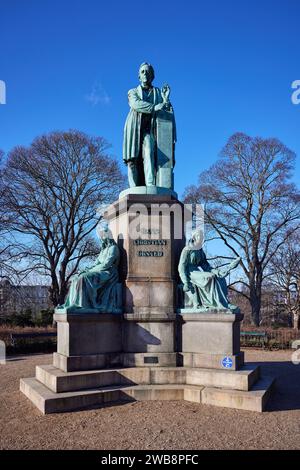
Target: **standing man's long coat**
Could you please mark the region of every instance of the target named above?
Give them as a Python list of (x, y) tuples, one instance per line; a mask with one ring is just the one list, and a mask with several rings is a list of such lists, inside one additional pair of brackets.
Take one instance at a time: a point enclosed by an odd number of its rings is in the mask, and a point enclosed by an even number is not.
[(156, 114), (154, 110), (154, 106), (159, 103), (163, 102), (160, 89), (156, 87), (153, 87), (153, 102), (148, 102), (143, 100), (143, 91), (141, 85), (128, 91), (128, 97), (130, 111), (126, 120), (124, 129), (123, 152), (123, 159), (125, 163), (131, 160), (137, 159), (140, 154), (142, 113), (152, 114), (151, 123), (151, 131), (155, 136), (155, 118)]

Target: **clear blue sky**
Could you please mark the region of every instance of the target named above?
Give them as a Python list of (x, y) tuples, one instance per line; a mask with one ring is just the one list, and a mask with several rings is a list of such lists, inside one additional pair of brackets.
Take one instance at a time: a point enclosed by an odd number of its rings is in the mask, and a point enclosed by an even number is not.
[[(145, 60), (152, 63), (156, 72), (155, 86), (160, 86), (167, 81), (171, 87), (171, 100), (175, 109), (178, 132), (178, 142), (176, 156), (175, 187), (180, 195), (186, 186), (196, 182), (198, 173), (212, 164), (229, 136), (236, 131), (267, 137), (276, 136), (300, 156), (300, 107), (291, 103), (291, 83), (300, 77), (300, 0), (195, 0), (175, 1), (27, 0), (0, 0), (0, 41), (1, 45), (0, 78), (7, 83), (7, 105), (0, 105), (0, 148), (6, 151), (19, 144), (29, 144), (35, 136), (54, 130), (79, 129), (93, 135), (103, 135), (112, 145), (111, 152), (121, 160), (123, 126), (128, 111), (127, 90), (138, 83), (137, 74), (138, 66)], [(300, 164), (298, 159), (296, 176), (300, 181)]]

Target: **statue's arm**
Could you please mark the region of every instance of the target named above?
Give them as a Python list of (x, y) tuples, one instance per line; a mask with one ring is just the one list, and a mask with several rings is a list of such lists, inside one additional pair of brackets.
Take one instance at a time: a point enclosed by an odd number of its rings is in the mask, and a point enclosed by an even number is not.
[(181, 253), (178, 269), (180, 278), (184, 285), (185, 286), (189, 286), (190, 282), (190, 279), (188, 267), (189, 262), (188, 257), (188, 252), (186, 248), (184, 248)]
[(241, 257), (236, 257), (231, 263), (225, 267), (222, 267), (214, 270), (218, 277), (226, 277), (229, 273), (232, 270), (236, 268), (239, 264), (241, 260)]
[(154, 110), (154, 104), (144, 101), (139, 97), (136, 91), (136, 90), (133, 89), (128, 91), (128, 98), (129, 106), (134, 110), (138, 112), (149, 114), (151, 114)]

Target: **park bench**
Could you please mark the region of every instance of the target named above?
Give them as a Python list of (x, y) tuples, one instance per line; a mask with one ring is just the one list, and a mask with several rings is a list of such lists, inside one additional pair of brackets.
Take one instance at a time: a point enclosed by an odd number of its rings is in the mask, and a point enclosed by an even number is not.
[(11, 333), (10, 335), (11, 345), (14, 346), (16, 345), (16, 341), (19, 339), (28, 339), (41, 338), (45, 338), (56, 337), (58, 333), (54, 332), (40, 332), (38, 333)]
[(257, 343), (261, 345), (264, 349), (268, 341), (268, 336), (266, 332), (246, 331), (241, 331), (240, 333), (241, 339), (244, 339), (244, 341), (249, 343), (249, 345), (253, 345), (253, 344), (257, 345)]

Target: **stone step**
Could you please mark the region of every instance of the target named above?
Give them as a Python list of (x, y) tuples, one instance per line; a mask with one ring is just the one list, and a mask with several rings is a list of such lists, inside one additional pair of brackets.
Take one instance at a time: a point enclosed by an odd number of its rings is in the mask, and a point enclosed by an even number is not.
[(260, 366), (243, 366), (240, 370), (236, 371), (228, 370), (211, 369), (199, 368), (193, 368), (187, 369), (186, 378), (186, 383), (192, 385), (201, 385), (209, 387), (225, 388), (235, 390), (248, 391), (256, 383), (260, 376)]
[[(136, 401), (166, 400), (184, 400), (185, 390), (187, 386), (183, 385), (176, 385), (172, 384), (167, 385), (166, 384), (162, 385), (137, 385), (132, 387), (128, 387), (126, 390), (122, 389), (122, 393)], [(195, 387), (201, 394), (203, 387)]]
[(36, 367), (36, 379), (52, 391), (58, 393), (118, 385), (141, 385), (145, 384), (160, 385), (166, 384), (199, 385), (214, 387), (221, 387), (248, 391), (259, 378), (260, 372), (259, 367), (253, 367), (245, 366), (238, 371), (197, 368), (165, 367), (146, 368), (129, 368), (72, 372), (67, 373), (51, 365)]
[(203, 404), (245, 410), (261, 412), (265, 410), (266, 405), (275, 384), (275, 379), (270, 377), (263, 377), (254, 385), (250, 391), (241, 391), (225, 389), (205, 387), (201, 393), (201, 400)]
[(103, 387), (119, 385), (142, 384), (150, 384), (150, 369), (148, 368), (111, 369), (105, 369), (88, 371), (70, 372), (65, 372), (51, 365), (44, 366), (36, 366), (36, 379), (52, 391), (57, 393)]
[[(28, 378), (20, 380), (20, 389), (37, 407), (41, 412), (45, 414), (70, 411), (108, 403), (127, 401), (166, 400), (183, 400), (186, 386), (180, 385), (158, 385), (154, 386), (150, 385), (120, 386), (104, 387), (97, 389), (93, 389), (69, 392), (55, 393), (50, 390), (34, 378)], [(186, 387), (201, 393), (202, 387)]]
[(177, 385), (134, 385), (105, 387), (79, 391), (55, 393), (34, 378), (21, 379), (20, 385), (20, 389), (38, 408), (44, 414), (59, 412), (64, 412), (111, 403), (136, 400), (184, 400), (193, 402), (260, 412), (264, 410), (273, 383), (273, 379), (265, 378), (261, 379), (251, 391), (241, 391), (191, 385), (185, 385), (181, 384)]
[(125, 398), (120, 395), (121, 386), (105, 387), (101, 389), (93, 389), (60, 393), (56, 393), (50, 390), (44, 385), (34, 378), (27, 378), (20, 381), (20, 389), (34, 404), (43, 414), (72, 411), (102, 404), (118, 402)]

